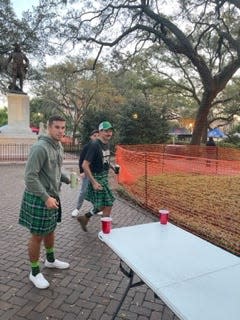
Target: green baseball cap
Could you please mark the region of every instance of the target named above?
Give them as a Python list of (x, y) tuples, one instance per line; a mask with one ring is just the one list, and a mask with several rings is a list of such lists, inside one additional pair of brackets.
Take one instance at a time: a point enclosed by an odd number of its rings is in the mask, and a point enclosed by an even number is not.
[(100, 123), (99, 126), (99, 131), (104, 130), (113, 129), (113, 128), (110, 122), (106, 121), (104, 121)]

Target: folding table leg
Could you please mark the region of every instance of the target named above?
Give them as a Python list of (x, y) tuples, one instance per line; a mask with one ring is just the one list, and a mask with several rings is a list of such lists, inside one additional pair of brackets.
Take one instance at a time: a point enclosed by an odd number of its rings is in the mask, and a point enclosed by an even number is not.
[[(164, 302), (162, 313), (161, 319), (159, 320), (163, 320), (164, 315), (164, 311), (167, 307), (165, 303)], [(160, 299), (161, 300), (157, 294), (155, 293), (154, 292), (154, 296), (156, 299)], [(178, 317), (173, 313), (172, 318), (172, 320), (173, 320)]]
[(130, 277), (128, 285), (126, 288), (121, 300), (120, 301), (118, 306), (114, 314), (113, 315), (112, 320), (114, 320), (118, 313), (126, 297), (128, 292), (131, 287), (133, 280), (133, 272), (132, 275)]
[(129, 272), (125, 269), (124, 268), (120, 260), (120, 269), (123, 273), (125, 275), (129, 278), (129, 282), (127, 287), (126, 288), (121, 300), (120, 301), (118, 306), (114, 314), (113, 315), (112, 320), (114, 320), (118, 313), (125, 299), (130, 288), (142, 285), (142, 284), (144, 284), (143, 280), (138, 282), (133, 284), (134, 273), (132, 269), (131, 268)]

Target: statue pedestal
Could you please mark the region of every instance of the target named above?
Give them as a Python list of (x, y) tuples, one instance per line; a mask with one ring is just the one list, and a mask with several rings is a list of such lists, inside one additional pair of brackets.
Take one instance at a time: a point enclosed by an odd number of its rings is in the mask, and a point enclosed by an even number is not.
[(0, 128), (0, 144), (33, 144), (37, 139), (37, 135), (31, 132), (30, 125), (30, 116), (29, 103), (29, 99), (28, 95), (23, 94), (7, 93), (8, 105), (8, 125), (4, 126)]
[(32, 132), (29, 124), (30, 120), (29, 101), (29, 97), (26, 95), (9, 93), (8, 95), (7, 93), (8, 105), (8, 125), (1, 128), (1, 134), (26, 135), (32, 135)]

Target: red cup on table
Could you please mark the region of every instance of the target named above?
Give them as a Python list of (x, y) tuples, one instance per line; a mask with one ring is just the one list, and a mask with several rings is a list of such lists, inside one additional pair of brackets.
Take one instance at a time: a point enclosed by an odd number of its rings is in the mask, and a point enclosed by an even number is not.
[(168, 222), (169, 211), (165, 209), (161, 209), (160, 211), (159, 209), (159, 220), (161, 224), (167, 224)]
[(110, 217), (103, 217), (101, 218), (102, 228), (102, 232), (105, 234), (109, 234), (111, 232), (112, 226), (112, 218)]

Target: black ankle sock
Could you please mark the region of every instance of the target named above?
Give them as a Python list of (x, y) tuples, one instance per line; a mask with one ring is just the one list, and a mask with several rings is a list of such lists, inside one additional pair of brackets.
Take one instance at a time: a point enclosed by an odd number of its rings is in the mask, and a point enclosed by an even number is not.
[(47, 261), (52, 263), (53, 262), (55, 261), (54, 254), (54, 249), (52, 248), (46, 248), (46, 255)]
[(92, 213), (91, 212), (87, 212), (85, 215), (86, 217), (90, 219), (92, 217)]
[(35, 276), (39, 273), (40, 273), (40, 269), (39, 262), (37, 261), (33, 262), (31, 262), (31, 265), (32, 275)]

